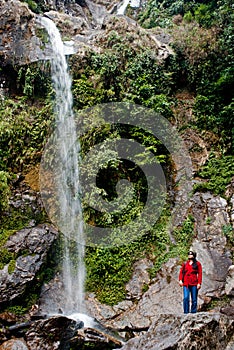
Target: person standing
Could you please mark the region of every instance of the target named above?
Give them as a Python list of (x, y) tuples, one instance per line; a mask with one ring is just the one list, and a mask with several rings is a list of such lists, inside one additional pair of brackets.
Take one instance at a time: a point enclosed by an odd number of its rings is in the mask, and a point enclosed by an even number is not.
[[(188, 251), (188, 260), (182, 264), (179, 274), (179, 284), (183, 289), (183, 297), (184, 295), (183, 304), (183, 309), (185, 314), (189, 313), (189, 312), (193, 313), (197, 313), (197, 301), (198, 291), (201, 287), (202, 281), (202, 266), (200, 262), (196, 260), (196, 253), (192, 251)], [(190, 294), (191, 296), (191, 312), (190, 309)]]

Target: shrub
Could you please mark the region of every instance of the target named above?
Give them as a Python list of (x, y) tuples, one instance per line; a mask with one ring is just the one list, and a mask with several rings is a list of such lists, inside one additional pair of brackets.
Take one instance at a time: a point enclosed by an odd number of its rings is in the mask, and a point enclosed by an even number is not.
[(208, 180), (205, 184), (196, 184), (194, 187), (194, 191), (205, 189), (213, 192), (214, 194), (223, 196), (229, 183), (234, 176), (233, 160), (233, 156), (224, 156), (221, 158), (215, 158), (212, 154), (207, 163), (203, 166), (201, 171), (197, 174), (201, 177)]
[(9, 178), (9, 174), (8, 173), (4, 171), (0, 171), (0, 213), (7, 209), (8, 207), (8, 200), (10, 193), (10, 189), (8, 183)]
[(50, 127), (53, 116), (50, 104), (44, 105), (38, 107), (29, 105), (25, 99), (21, 99), (15, 100), (7, 99), (3, 101), (0, 107), (0, 144), (1, 152), (0, 167), (5, 170), (19, 171), (28, 166), (26, 165), (38, 163), (40, 159), (43, 145), (45, 144), (47, 135)]

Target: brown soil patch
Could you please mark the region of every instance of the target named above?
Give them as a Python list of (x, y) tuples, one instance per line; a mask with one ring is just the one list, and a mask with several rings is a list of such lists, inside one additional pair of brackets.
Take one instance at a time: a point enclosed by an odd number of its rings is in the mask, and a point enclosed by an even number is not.
[(40, 165), (38, 164), (29, 171), (25, 176), (25, 182), (29, 185), (31, 189), (38, 192), (39, 190), (40, 192), (39, 177), (39, 173)]

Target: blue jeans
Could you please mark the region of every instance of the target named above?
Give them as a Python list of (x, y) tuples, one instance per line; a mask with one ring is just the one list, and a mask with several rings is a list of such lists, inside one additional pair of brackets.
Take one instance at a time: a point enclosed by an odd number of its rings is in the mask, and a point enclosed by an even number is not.
[(183, 292), (184, 296), (183, 303), (184, 312), (185, 314), (189, 313), (190, 307), (190, 293), (191, 295), (192, 302), (191, 307), (191, 313), (196, 313), (197, 311), (197, 297), (198, 293), (197, 286), (187, 286), (189, 287), (184, 286), (183, 288)]

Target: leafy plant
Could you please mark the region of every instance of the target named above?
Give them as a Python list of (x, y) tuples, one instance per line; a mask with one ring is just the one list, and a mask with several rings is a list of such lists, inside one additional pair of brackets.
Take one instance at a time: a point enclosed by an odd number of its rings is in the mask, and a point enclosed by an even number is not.
[(27, 310), (26, 308), (19, 305), (14, 305), (16, 306), (9, 306), (7, 309), (7, 311), (16, 315), (19, 316), (26, 315), (24, 314), (28, 311)]
[(8, 268), (8, 273), (11, 274), (14, 272), (16, 264), (16, 260), (12, 259), (9, 263)]
[(5, 248), (1, 247), (0, 250), (0, 269), (2, 269), (6, 264), (10, 263), (10, 261), (14, 258), (14, 254), (11, 252), (10, 252)]
[(0, 213), (7, 209), (9, 204), (8, 201), (10, 193), (10, 188), (8, 184), (9, 176), (9, 174), (8, 173), (4, 171), (0, 171)]
[(197, 174), (201, 177), (207, 180), (206, 183), (198, 184), (194, 185), (194, 191), (200, 190), (204, 189), (212, 191), (214, 194), (223, 196), (229, 183), (234, 176), (233, 161), (233, 156), (224, 156), (221, 158), (216, 158), (211, 155), (207, 163), (203, 166), (201, 171)]
[(51, 106), (50, 104), (39, 107), (33, 106), (30, 107), (24, 99), (13, 100), (7, 99), (3, 101), (0, 107), (0, 146), (1, 150), (0, 167), (4, 170), (18, 171), (28, 165), (37, 163), (40, 159), (43, 145), (45, 144), (53, 116), (51, 118)]
[(229, 225), (224, 225), (222, 229), (224, 234), (227, 238), (231, 245), (233, 245), (234, 243), (234, 233), (233, 228), (231, 224), (227, 224)]

